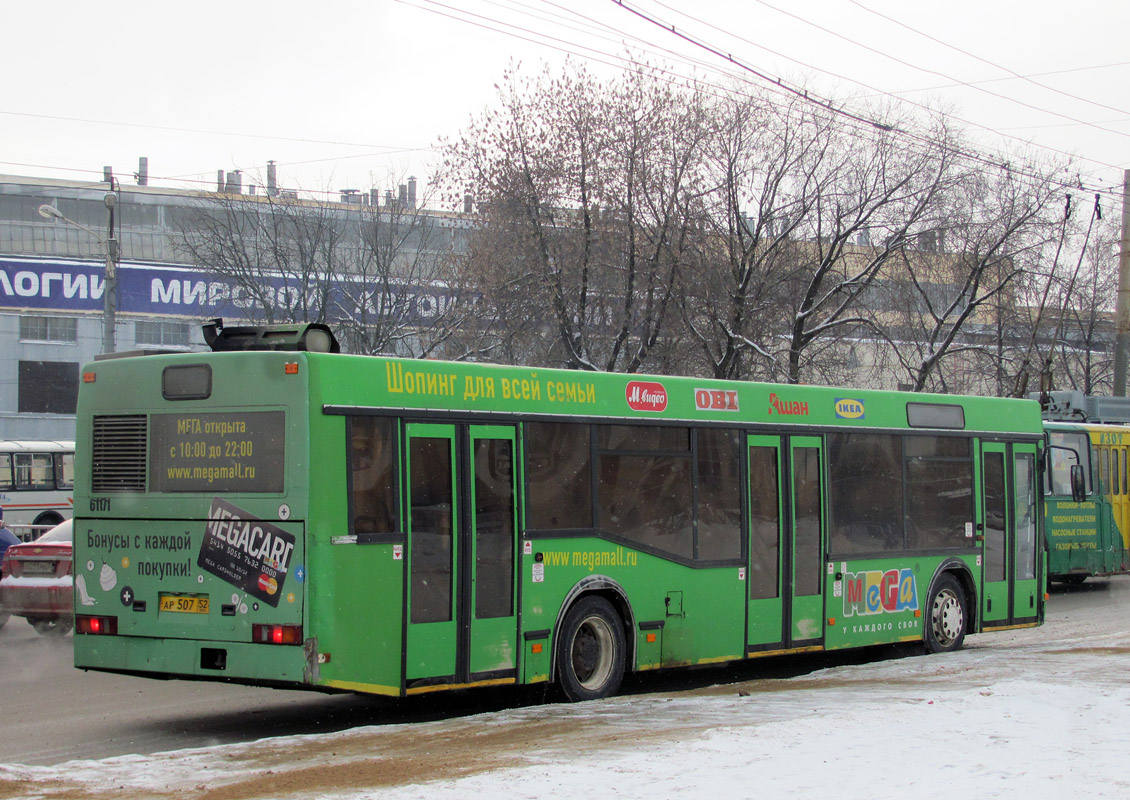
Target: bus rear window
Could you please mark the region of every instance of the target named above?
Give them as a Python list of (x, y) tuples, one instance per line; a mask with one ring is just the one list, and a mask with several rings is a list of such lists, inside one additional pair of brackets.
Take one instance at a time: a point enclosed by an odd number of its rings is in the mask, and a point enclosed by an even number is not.
[(281, 411), (214, 413), (156, 414), (150, 418), (150, 490), (156, 492), (278, 493), (283, 491), (285, 468), (285, 414)]

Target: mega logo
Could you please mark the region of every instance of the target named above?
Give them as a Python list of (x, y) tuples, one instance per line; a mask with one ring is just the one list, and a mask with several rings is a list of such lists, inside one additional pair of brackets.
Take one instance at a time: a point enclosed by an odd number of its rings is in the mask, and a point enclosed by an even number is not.
[(695, 389), (695, 401), (697, 410), (712, 410), (739, 411), (738, 396), (737, 390), (719, 390)]
[(912, 569), (905, 568), (900, 570), (876, 571), (845, 574), (844, 612), (845, 617), (891, 613), (919, 609), (915, 577)]
[(655, 382), (632, 381), (627, 384), (626, 391), (626, 400), (629, 407), (636, 411), (655, 412), (662, 412), (667, 408), (668, 396), (665, 388), (661, 383)]
[(771, 393), (769, 399), (770, 408), (768, 413), (772, 414), (775, 412), (782, 415), (809, 415), (809, 410), (807, 402), (797, 401), (787, 401), (782, 399), (775, 393)]
[(856, 420), (865, 418), (865, 407), (863, 401), (849, 398), (840, 398), (835, 400), (835, 414), (837, 418)]

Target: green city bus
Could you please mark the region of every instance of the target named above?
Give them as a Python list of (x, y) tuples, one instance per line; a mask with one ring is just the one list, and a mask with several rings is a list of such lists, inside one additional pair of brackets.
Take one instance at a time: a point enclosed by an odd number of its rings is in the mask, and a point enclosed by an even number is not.
[(223, 328), (218, 321), (205, 329), (212, 353), (151, 354), (101, 359), (83, 368), (78, 408), (75, 521), (75, 666), (110, 672), (400, 696), (475, 686), (553, 682), (570, 701), (614, 694), (625, 672), (738, 661), (769, 655), (917, 641), (933, 652), (958, 649), (968, 633), (1040, 625), (1044, 614), (1045, 565), (1037, 474), (1043, 439), (1039, 404), (1028, 401), (618, 374), (344, 355), (325, 326)]
[[(1048, 466), (1044, 476), (1045, 516), (1049, 579), (1079, 585), (1090, 576), (1130, 572), (1130, 489), (1127, 463), (1130, 444), (1130, 402), (1126, 398), (1092, 397), (1069, 391), (1050, 393), (1041, 398), (1045, 423)], [(1073, 489), (1070, 469), (1079, 465), (1078, 486)]]

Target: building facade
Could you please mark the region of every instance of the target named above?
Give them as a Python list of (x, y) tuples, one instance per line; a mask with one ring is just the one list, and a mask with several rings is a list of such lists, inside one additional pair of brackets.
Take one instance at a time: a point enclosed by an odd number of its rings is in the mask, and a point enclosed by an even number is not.
[[(200, 325), (219, 316), (229, 321), (248, 318), (251, 304), (236, 279), (218, 276), (211, 264), (197, 264), (182, 242), (185, 222), (206, 207), (227, 208), (230, 214), (236, 196), (240, 214), (257, 214), (256, 205), (302, 205), (296, 197), (269, 198), (229, 183), (224, 192), (193, 192), (113, 182), (84, 182), (0, 176), (0, 439), (72, 439), (81, 366), (108, 349), (118, 352), (157, 350), (197, 350), (205, 347)], [(340, 201), (309, 204), (343, 230), (358, 230), (362, 214), (374, 219), (369, 194), (343, 193)], [(421, 210), (419, 214), (444, 235), (430, 238), (426, 245), (431, 251), (451, 250), (466, 227), (463, 216)], [(295, 291), (295, 275), (260, 273), (254, 280), (283, 296)], [(106, 285), (108, 253), (112, 251), (117, 290), (115, 307), (108, 314)], [(424, 315), (436, 286), (404, 288), (419, 292), (413, 303)], [(415, 201), (413, 178), (410, 193), (388, 198), (389, 207)], [(107, 348), (106, 321), (113, 318), (111, 346)]]

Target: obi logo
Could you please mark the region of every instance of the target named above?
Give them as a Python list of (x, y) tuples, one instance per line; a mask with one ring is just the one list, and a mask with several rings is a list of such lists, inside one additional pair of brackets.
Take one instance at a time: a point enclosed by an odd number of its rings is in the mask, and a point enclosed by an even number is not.
[(738, 396), (737, 390), (719, 390), (695, 389), (695, 401), (697, 410), (712, 410), (739, 411)]
[(919, 609), (915, 577), (912, 569), (906, 568), (900, 570), (876, 571), (845, 574), (844, 616), (869, 615)]
[(841, 398), (835, 400), (835, 414), (837, 418), (846, 419), (865, 419), (865, 407), (863, 401), (849, 398)]
[(630, 408), (637, 411), (660, 412), (666, 409), (668, 401), (668, 396), (665, 388), (661, 383), (655, 382), (632, 381), (627, 384), (626, 391), (626, 401)]
[(809, 415), (809, 410), (807, 402), (797, 401), (787, 401), (782, 399), (775, 393), (771, 393), (769, 399), (770, 406), (769, 410), (769, 414), (777, 413), (783, 415)]

